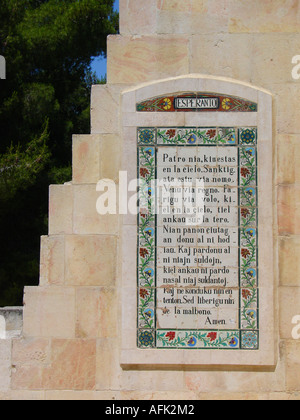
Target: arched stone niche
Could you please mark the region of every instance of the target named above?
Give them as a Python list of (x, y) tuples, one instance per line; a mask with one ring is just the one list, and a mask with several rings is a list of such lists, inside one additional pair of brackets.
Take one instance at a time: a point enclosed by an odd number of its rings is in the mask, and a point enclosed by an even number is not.
[[(122, 322), (121, 365), (127, 369), (136, 366), (151, 368), (247, 369), (270, 370), (276, 366), (274, 304), (273, 195), (272, 95), (266, 91), (238, 81), (199, 75), (190, 75), (139, 86), (122, 94), (123, 170), (128, 178), (128, 183), (138, 178), (146, 183), (145, 189), (139, 188), (139, 201), (147, 190), (149, 201), (158, 190), (152, 182), (156, 179), (173, 180), (177, 177), (192, 183), (203, 178), (204, 205), (202, 222), (188, 225), (182, 208), (181, 218), (175, 217), (173, 207), (167, 217), (163, 213), (161, 201), (157, 201), (155, 214), (148, 213), (140, 205), (136, 214), (124, 214), (122, 225)], [(147, 197), (143, 204), (147, 208)]]

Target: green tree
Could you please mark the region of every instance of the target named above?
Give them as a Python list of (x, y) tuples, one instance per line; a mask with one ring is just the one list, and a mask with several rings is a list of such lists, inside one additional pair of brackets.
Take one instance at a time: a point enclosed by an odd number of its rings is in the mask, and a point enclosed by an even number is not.
[(91, 71), (91, 57), (106, 55), (106, 37), (118, 31), (118, 16), (113, 10), (113, 0), (1, 0), (0, 15), (0, 54), (6, 58), (7, 72), (6, 80), (0, 80), (0, 239), (2, 243), (0, 257), (0, 306), (22, 304), (23, 285), (34, 285), (38, 283), (39, 263), (39, 248), (40, 236), (47, 233), (48, 193), (49, 184), (67, 182), (71, 177), (72, 134), (90, 133), (90, 86), (100, 82)]

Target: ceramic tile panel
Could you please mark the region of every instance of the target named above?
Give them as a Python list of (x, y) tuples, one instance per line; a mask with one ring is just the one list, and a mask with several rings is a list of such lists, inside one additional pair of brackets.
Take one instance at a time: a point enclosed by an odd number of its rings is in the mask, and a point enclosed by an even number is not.
[[(132, 167), (130, 158), (124, 161), (124, 170), (137, 173), (139, 181), (138, 196), (139, 215), (129, 222), (124, 218), (123, 227), (130, 227), (136, 237), (134, 249), (126, 251), (126, 246), (130, 246), (125, 232), (122, 236), (125, 252), (122, 271), (123, 285), (130, 286), (130, 298), (125, 292), (122, 304), (123, 321), (121, 363), (126, 368), (144, 365), (159, 368), (181, 365), (193, 368), (214, 366), (271, 368), (275, 366), (276, 355), (274, 349), (274, 272), (272, 228), (272, 180), (269, 175), (272, 171), (272, 94), (248, 84), (228, 79), (194, 74), (162, 80), (141, 85), (123, 93), (125, 107), (122, 107), (123, 139), (127, 156), (136, 158), (137, 166)], [(136, 252), (136, 276), (132, 275), (132, 254)], [(136, 300), (135, 314), (127, 309)]]
[[(138, 176), (140, 180), (137, 253), (138, 262), (137, 285), (138, 294), (137, 335), (137, 347), (142, 348), (255, 350), (259, 349), (259, 309), (257, 199), (257, 127), (137, 127)], [(202, 205), (198, 208), (194, 198), (201, 193)], [(186, 211), (192, 206), (200, 220), (193, 220), (195, 215)], [(196, 182), (202, 181), (200, 187)]]

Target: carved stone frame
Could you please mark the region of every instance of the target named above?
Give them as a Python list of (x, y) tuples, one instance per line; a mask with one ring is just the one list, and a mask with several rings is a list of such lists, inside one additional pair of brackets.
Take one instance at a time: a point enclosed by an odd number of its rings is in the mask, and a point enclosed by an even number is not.
[[(136, 284), (137, 262), (136, 254), (137, 246), (137, 216), (128, 214), (123, 216), (121, 237), (122, 241), (121, 251), (122, 255), (122, 284), (121, 297), (122, 305), (121, 344), (121, 366), (125, 369), (135, 368), (156, 369), (171, 369), (273, 370), (277, 362), (274, 304), (275, 289), (274, 266), (273, 225), (274, 216), (273, 195), (273, 185), (272, 96), (270, 92), (234, 80), (198, 75), (190, 75), (159, 81), (136, 87), (122, 93), (122, 125), (123, 153), (122, 170), (128, 172), (128, 182), (137, 177), (137, 127), (180, 126), (200, 126), (239, 127), (258, 126), (258, 192), (259, 212), (258, 219), (259, 241), (258, 245), (259, 251), (260, 301), (260, 345), (258, 350), (234, 350), (234, 354), (229, 350), (225, 350), (149, 349), (138, 349), (137, 344), (137, 288)], [(258, 112), (235, 112), (231, 113), (221, 112), (174, 112), (170, 113), (156, 112), (136, 112), (136, 104), (148, 99), (164, 95), (177, 94), (181, 92), (208, 92), (234, 96), (258, 103)]]

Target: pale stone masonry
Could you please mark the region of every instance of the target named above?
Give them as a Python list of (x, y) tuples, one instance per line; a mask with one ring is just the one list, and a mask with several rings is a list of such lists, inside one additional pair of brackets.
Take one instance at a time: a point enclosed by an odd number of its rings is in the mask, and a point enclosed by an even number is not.
[[(41, 270), (39, 287), (25, 287), (24, 298), (24, 324), (22, 337), (0, 342), (0, 395), (2, 399), (169, 399), (180, 400), (203, 399), (300, 399), (300, 340), (292, 338), (292, 318), (300, 313), (300, 280), (299, 271), (300, 232), (299, 213), (300, 190), (299, 177), (300, 135), (300, 81), (292, 78), (292, 57), (300, 54), (300, 0), (133, 0), (120, 0), (120, 34), (108, 37), (108, 85), (93, 87), (91, 101), (91, 135), (73, 136), (73, 180), (65, 185), (50, 187), (49, 235), (41, 239)], [(120, 356), (122, 331), (128, 327), (127, 313), (122, 316), (121, 303), (122, 270), (127, 244), (121, 241), (121, 219), (118, 215), (100, 216), (96, 211), (97, 192), (96, 185), (100, 179), (107, 178), (117, 181), (123, 159), (132, 167), (131, 177), (136, 173), (136, 163), (131, 153), (123, 147), (123, 139), (130, 134), (134, 121), (122, 120), (122, 104), (133, 117), (135, 110), (132, 99), (141, 100), (133, 89), (144, 87), (143, 96), (148, 89), (148, 99), (159, 95), (152, 83), (165, 78), (174, 83), (174, 92), (180, 91), (178, 76), (187, 78), (193, 74), (197, 77), (230, 78), (235, 83), (249, 84), (270, 92), (273, 96), (273, 168), (268, 168), (268, 176), (273, 179), (274, 291), (274, 343), (276, 362), (271, 369), (241, 369), (232, 372), (219, 366), (212, 371), (197, 369), (191, 371), (181, 368), (148, 370), (122, 369)], [(133, 307), (128, 307), (128, 317), (135, 316), (136, 296), (128, 295)], [(123, 217), (125, 225), (134, 225), (137, 217), (129, 215)], [(132, 230), (128, 228), (128, 244), (133, 242)]]

